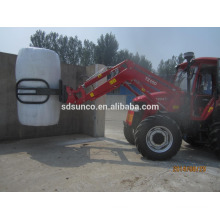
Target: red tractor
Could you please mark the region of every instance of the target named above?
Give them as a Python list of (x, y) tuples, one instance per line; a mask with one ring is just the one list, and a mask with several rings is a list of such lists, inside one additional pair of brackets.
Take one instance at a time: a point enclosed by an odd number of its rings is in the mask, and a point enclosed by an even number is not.
[[(44, 88), (31, 88), (31, 90), (35, 90), (35, 94), (22, 93), (21, 91), (30, 89), (25, 88), (21, 86), (21, 82), (30, 81), (44, 81), (41, 79), (23, 79), (17, 82), (16, 88), (18, 101), (27, 104), (35, 104), (33, 101), (29, 102), (23, 101), (21, 97), (27, 95), (46, 95), (47, 99), (43, 103), (47, 101), (50, 95), (58, 95), (60, 101), (64, 103), (81, 104), (89, 100), (94, 100), (103, 95), (123, 85), (137, 96), (132, 101), (133, 106), (138, 106), (138, 109), (128, 111), (127, 118), (124, 124), (124, 134), (129, 143), (135, 144), (139, 152), (145, 157), (154, 160), (164, 160), (173, 157), (179, 150), (183, 139), (188, 143), (192, 145), (206, 145), (213, 149), (218, 157), (220, 156), (220, 101), (219, 97), (220, 89), (220, 61), (216, 58), (200, 58), (194, 59), (194, 55), (192, 52), (184, 53), (184, 58), (188, 61), (177, 66), (177, 72), (173, 82), (169, 82), (138, 65), (128, 60), (124, 61), (102, 73), (94, 75), (76, 90), (68, 86), (63, 86), (61, 80), (59, 89), (50, 89), (48, 85)], [(85, 89), (105, 77), (109, 77), (106, 82), (87, 93)], [(159, 109), (148, 110), (143, 107), (147, 105), (158, 105)], [(131, 86), (131, 84), (141, 91), (137, 93)]]
[[(156, 101), (160, 106), (160, 111), (129, 111), (126, 122), (124, 122), (124, 134), (126, 138), (131, 144), (135, 143), (138, 150), (144, 157), (155, 160), (162, 160), (167, 159), (175, 155), (180, 148), (182, 139), (188, 143), (195, 146), (207, 146), (213, 149), (218, 157), (220, 156), (220, 108), (219, 91), (220, 82), (219, 59), (215, 58), (201, 58), (193, 59), (194, 53), (185, 53), (185, 58), (188, 61), (177, 66), (177, 72), (170, 91), (151, 91), (151, 95), (158, 101)], [(133, 99), (133, 104), (143, 105), (150, 102), (145, 96), (140, 96)], [(156, 82), (164, 83), (159, 81), (157, 77), (150, 77)], [(156, 90), (154, 86), (152, 88)]]

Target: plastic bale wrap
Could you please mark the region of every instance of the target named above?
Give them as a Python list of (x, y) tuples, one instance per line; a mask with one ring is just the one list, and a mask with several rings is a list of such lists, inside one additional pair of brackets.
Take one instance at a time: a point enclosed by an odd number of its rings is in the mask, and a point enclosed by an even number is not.
[[(16, 63), (16, 72), (15, 70), (16, 78), (16, 82), (22, 79), (28, 78), (43, 79), (49, 84), (50, 88), (55, 89), (59, 88), (59, 81), (61, 78), (61, 72), (59, 56), (53, 51), (47, 49), (35, 48), (24, 48), (19, 51)], [(59, 97), (56, 95), (50, 95), (50, 96), (47, 102), (42, 104), (24, 104), (18, 101), (17, 102), (17, 106), (19, 122), (24, 125), (33, 126), (47, 126), (57, 124), (59, 120), (60, 112), (60, 106)], [(33, 88), (34, 87), (45, 88), (45, 84), (41, 82), (28, 81), (26, 82), (21, 82), (20, 86), (25, 87)], [(37, 96), (29, 95), (25, 96), (23, 95), (21, 99), (25, 101), (31, 101), (36, 102), (46, 100), (44, 95)]]

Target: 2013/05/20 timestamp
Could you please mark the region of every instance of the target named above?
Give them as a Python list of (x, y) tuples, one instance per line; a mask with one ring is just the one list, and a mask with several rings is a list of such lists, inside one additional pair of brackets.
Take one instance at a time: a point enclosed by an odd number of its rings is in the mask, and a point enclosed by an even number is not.
[(206, 166), (173, 166), (173, 172), (206, 172)]

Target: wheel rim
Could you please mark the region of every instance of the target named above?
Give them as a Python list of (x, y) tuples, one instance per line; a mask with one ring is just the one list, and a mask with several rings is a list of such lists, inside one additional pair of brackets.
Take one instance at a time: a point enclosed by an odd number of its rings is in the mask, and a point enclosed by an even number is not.
[(153, 151), (158, 153), (162, 153), (168, 150), (169, 150), (173, 143), (173, 136), (169, 129), (165, 127), (161, 126), (155, 126), (148, 131), (146, 135), (146, 143), (149, 148)]

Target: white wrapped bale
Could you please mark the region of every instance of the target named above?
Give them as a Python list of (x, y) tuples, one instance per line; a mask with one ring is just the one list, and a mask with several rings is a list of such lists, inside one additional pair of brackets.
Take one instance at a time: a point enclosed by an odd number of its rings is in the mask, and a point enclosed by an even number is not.
[[(46, 81), (51, 89), (59, 89), (59, 81), (61, 78), (61, 72), (59, 56), (53, 51), (45, 49), (37, 48), (24, 48), (19, 51), (16, 63), (16, 72), (15, 70), (16, 78), (16, 82), (22, 79), (29, 78), (42, 79)], [(33, 126), (47, 126), (57, 124), (59, 120), (60, 110), (60, 106), (59, 97), (56, 95), (50, 95), (48, 101), (42, 104), (24, 104), (18, 101), (17, 100), (17, 105), (19, 122), (24, 125)], [(23, 101), (34, 102), (39, 102), (45, 100), (47, 96), (43, 95), (38, 96), (30, 95), (23, 95), (18, 97)], [(45, 83), (36, 81), (24, 81), (19, 84), (19, 87), (27, 87), (31, 88), (35, 87), (46, 88)]]

